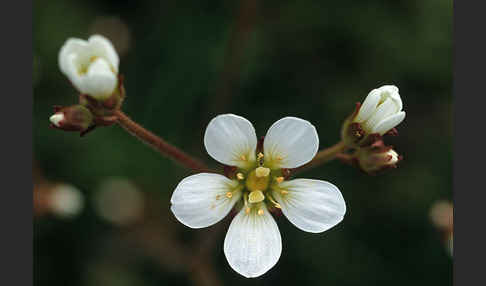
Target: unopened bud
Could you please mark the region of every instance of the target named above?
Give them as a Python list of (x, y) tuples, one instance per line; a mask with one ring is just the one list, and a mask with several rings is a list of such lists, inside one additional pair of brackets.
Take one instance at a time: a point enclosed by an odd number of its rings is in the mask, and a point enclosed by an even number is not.
[(358, 103), (356, 108), (352, 115), (344, 122), (342, 129), (342, 139), (349, 147), (368, 146), (381, 139), (385, 133), (397, 134), (395, 127), (405, 119), (405, 113), (402, 109), (402, 101), (396, 86), (390, 85), (386, 85), (376, 89), (372, 90), (365, 99), (362, 104)]
[(76, 88), (83, 94), (89, 95), (99, 100), (103, 100), (111, 96), (118, 84), (118, 79), (119, 57), (111, 41), (100, 35), (93, 35), (87, 40), (72, 38), (68, 38), (60, 50), (58, 57), (59, 66), (63, 74), (65, 74)]
[(361, 148), (357, 152), (356, 159), (358, 164), (361, 169), (367, 173), (371, 174), (375, 174), (379, 171), (390, 168), (396, 168), (396, 164), (403, 158), (396, 153), (390, 146), (385, 146), (381, 140), (376, 142), (370, 146)]
[(91, 112), (85, 107), (81, 105), (72, 105), (74, 106), (62, 107), (55, 107), (54, 109), (55, 113), (50, 118), (51, 125), (52, 127), (66, 131), (78, 131), (82, 133), (88, 130), (93, 124), (93, 116)]

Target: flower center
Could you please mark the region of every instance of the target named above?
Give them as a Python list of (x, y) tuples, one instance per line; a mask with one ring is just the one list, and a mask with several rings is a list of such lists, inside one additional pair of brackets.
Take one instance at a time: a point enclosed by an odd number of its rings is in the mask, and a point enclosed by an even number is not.
[(246, 185), (247, 189), (251, 192), (261, 191), (265, 191), (268, 187), (269, 186), (270, 174), (270, 169), (265, 167), (260, 166), (250, 172), (246, 181)]
[[(264, 154), (260, 152), (257, 156), (256, 166), (246, 172), (244, 171), (236, 173), (236, 179), (240, 182), (240, 186), (245, 189), (243, 195), (245, 211), (248, 215), (253, 207), (260, 208), (261, 203), (266, 199), (273, 207), (280, 208), (280, 206), (273, 198), (271, 192), (266, 191), (276, 184), (280, 184), (284, 179), (281, 175), (281, 170), (272, 170), (264, 165)], [(257, 215), (263, 215), (263, 210), (258, 209)]]

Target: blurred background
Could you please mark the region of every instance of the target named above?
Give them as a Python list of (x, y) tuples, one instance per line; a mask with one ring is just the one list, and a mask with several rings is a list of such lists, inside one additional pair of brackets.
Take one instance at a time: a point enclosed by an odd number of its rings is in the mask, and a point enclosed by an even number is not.
[[(452, 0), (353, 1), (283, 0), (201, 1), (93, 1), (36, 0), (34, 4), (33, 88), (34, 92), (34, 285), (126, 286), (130, 285), (312, 285), (452, 285)], [(245, 279), (230, 268), (223, 254), (223, 239), (230, 220), (226, 219), (215, 226), (198, 230), (190, 229), (177, 222), (169, 209), (171, 194), (178, 182), (190, 172), (162, 157), (117, 126), (97, 129), (85, 137), (48, 128), (53, 105), (70, 105), (77, 102), (77, 92), (60, 72), (57, 62), (58, 51), (68, 37), (88, 38), (92, 33), (100, 33), (112, 41), (121, 58), (120, 73), (124, 75), (127, 98), (122, 109), (133, 119), (177, 146), (217, 167), (204, 150), (203, 135), (208, 121), (219, 113), (233, 113), (246, 117), (254, 124), (258, 135), (262, 136), (273, 122), (288, 115), (304, 118), (317, 126), (321, 149), (338, 142), (341, 122), (371, 90), (387, 83), (399, 86), (407, 117), (398, 127), (399, 137), (385, 138), (404, 158), (398, 168), (379, 176), (369, 176), (336, 160), (318, 168), (302, 173), (300, 177), (328, 180), (339, 187), (347, 203), (348, 211), (342, 223), (322, 234), (305, 233), (293, 226), (283, 217), (277, 218), (283, 241), (283, 253), (277, 265), (259, 279)]]

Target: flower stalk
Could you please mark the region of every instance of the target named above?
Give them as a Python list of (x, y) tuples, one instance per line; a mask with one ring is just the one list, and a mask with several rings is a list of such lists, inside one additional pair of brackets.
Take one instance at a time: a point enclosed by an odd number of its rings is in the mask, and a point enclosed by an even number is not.
[(348, 148), (344, 142), (340, 141), (334, 145), (318, 152), (314, 158), (308, 163), (300, 167), (294, 169), (290, 172), (293, 175), (299, 172), (311, 169), (317, 167), (326, 163), (336, 158), (343, 152), (347, 150)]
[(205, 164), (182, 151), (151, 132), (129, 118), (125, 113), (120, 110), (115, 110), (112, 114), (116, 116), (118, 124), (131, 134), (165, 156), (170, 158), (183, 166), (196, 172), (215, 172), (208, 168)]

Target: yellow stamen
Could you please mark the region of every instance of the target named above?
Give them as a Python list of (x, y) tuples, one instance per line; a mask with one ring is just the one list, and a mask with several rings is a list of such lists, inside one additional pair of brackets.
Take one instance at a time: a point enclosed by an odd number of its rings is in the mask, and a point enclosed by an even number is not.
[(248, 214), (250, 213), (250, 208), (248, 207), (245, 208), (245, 213)]
[(247, 159), (245, 155), (241, 155), (240, 158), (242, 161), (246, 161)]
[(284, 190), (282, 190), (279, 192), (283, 195), (289, 194), (288, 193), (288, 191)]
[(281, 205), (277, 202), (270, 196), (268, 194), (267, 198), (271, 201), (269, 202), (272, 202), (275, 207), (281, 209)]
[(258, 211), (258, 215), (262, 216), (264, 213), (263, 209), (259, 209)]
[(243, 174), (241, 173), (237, 173), (236, 176), (238, 180), (243, 180), (245, 178)]
[(249, 197), (249, 202), (252, 203), (257, 203), (262, 201), (266, 198), (265, 197), (262, 191), (258, 190), (250, 192)]
[(231, 198), (233, 196), (232, 192), (227, 192), (226, 195), (227, 198)]
[(274, 159), (279, 161), (282, 160), (284, 159), (280, 156), (278, 156)]
[(259, 167), (255, 169), (255, 173), (256, 177), (260, 178), (264, 177), (267, 177), (270, 173), (270, 169), (268, 168), (263, 167)]
[(276, 182), (280, 184), (281, 183), (284, 181), (284, 177), (280, 176), (281, 177), (276, 177), (275, 180), (278, 181)]

